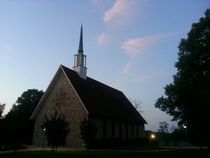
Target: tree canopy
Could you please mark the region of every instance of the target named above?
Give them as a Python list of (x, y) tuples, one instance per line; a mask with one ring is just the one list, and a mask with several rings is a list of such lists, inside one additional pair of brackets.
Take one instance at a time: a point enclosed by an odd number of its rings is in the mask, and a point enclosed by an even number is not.
[(40, 91), (36, 89), (28, 89), (27, 91), (23, 92), (21, 96), (19, 97), (18, 98), (16, 102), (13, 106), (12, 108), (6, 116), (6, 118), (15, 117), (21, 117), (23, 119), (29, 119), (34, 110), (38, 104), (44, 92), (42, 90)]
[(56, 111), (55, 111), (53, 115), (49, 116), (51, 117), (49, 119), (48, 116), (45, 116), (45, 120), (44, 122), (41, 126), (42, 129), (47, 138), (48, 142), (48, 143), (52, 148), (54, 152), (54, 148), (58, 148), (56, 147), (59, 146), (65, 145), (66, 137), (70, 130), (68, 121), (66, 121), (65, 116), (65, 115)]
[(30, 144), (32, 141), (33, 127), (33, 123), (30, 119), (30, 117), (34, 110), (38, 104), (44, 92), (36, 89), (28, 89), (27, 91), (23, 92), (21, 96), (19, 97), (18, 98), (16, 102), (8, 113), (2, 121), (4, 126), (7, 143), (19, 143)]
[(83, 140), (86, 146), (86, 147), (90, 148), (88, 147), (93, 147), (94, 145), (95, 138), (97, 130), (97, 129), (93, 122), (89, 119), (85, 119), (81, 122), (80, 127), (80, 136)]
[(155, 106), (170, 115), (173, 116), (173, 120), (177, 120), (180, 126), (184, 124), (187, 127), (188, 137), (191, 141), (198, 144), (207, 143), (209, 146), (210, 138), (209, 140), (210, 126), (209, 118), (210, 92), (210, 9), (207, 9), (204, 17), (200, 18), (199, 22), (193, 24), (191, 29), (186, 39), (182, 39), (179, 45), (178, 60), (175, 64), (176, 69), (177, 67), (177, 72), (174, 76), (173, 83), (169, 84), (165, 86), (165, 95), (157, 99)]
[(5, 106), (5, 104), (0, 103), (0, 118), (2, 118), (2, 114), (4, 110)]
[(169, 133), (168, 126), (169, 126), (167, 122), (165, 121), (161, 121), (163, 122), (159, 122), (159, 127), (158, 132), (165, 133)]
[(0, 149), (1, 151), (1, 146), (5, 143), (4, 136), (5, 138), (4, 133), (4, 129), (3, 131), (4, 127), (3, 129), (3, 123), (2, 114), (4, 110), (5, 106), (5, 104), (0, 103)]

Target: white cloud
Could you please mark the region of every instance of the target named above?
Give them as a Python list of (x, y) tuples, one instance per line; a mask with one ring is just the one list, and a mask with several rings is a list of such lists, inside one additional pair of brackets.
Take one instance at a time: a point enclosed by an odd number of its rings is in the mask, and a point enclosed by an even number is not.
[(104, 13), (104, 17), (103, 18), (104, 22), (115, 25), (119, 25), (127, 23), (133, 14), (132, 14), (135, 9), (134, 8), (136, 1), (137, 0), (116, 0), (112, 7)]
[(107, 45), (109, 40), (109, 36), (105, 33), (102, 33), (102, 34), (98, 36), (97, 40), (97, 44), (101, 46), (103, 46)]

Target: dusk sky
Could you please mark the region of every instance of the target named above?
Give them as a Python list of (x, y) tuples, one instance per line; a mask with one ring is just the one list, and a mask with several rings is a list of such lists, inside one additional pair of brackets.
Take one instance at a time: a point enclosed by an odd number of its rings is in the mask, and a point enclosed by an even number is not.
[(126, 96), (141, 103), (142, 115), (148, 123), (145, 129), (157, 130), (159, 126), (159, 121), (167, 121), (171, 126), (176, 124), (170, 122), (171, 117), (162, 112), (154, 107), (154, 103), (160, 96), (164, 94), (164, 86), (172, 82), (173, 76), (176, 72), (174, 65), (177, 60), (178, 46), (181, 38), (186, 38), (192, 24), (196, 22), (203, 16), (205, 11), (210, 5), (210, 0), (0, 0), (0, 103), (5, 103), (6, 107), (5, 112), (8, 112), (19, 96), (28, 89), (34, 88), (45, 91), (50, 82), (57, 70), (60, 64), (72, 68), (74, 61), (74, 56), (77, 52), (79, 43), (80, 26), (83, 25), (84, 52), (87, 56), (87, 72), (88, 76), (108, 85), (123, 91)]

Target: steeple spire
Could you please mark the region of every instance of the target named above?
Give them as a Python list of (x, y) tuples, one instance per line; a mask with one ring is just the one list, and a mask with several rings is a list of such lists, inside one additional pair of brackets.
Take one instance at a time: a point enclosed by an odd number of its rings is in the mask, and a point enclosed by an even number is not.
[(76, 71), (81, 78), (86, 79), (87, 75), (86, 59), (86, 55), (83, 54), (83, 28), (81, 24), (80, 34), (79, 47), (78, 52), (79, 53), (75, 54), (74, 63), (73, 70)]
[(81, 24), (80, 35), (79, 46), (78, 53), (83, 53), (83, 28)]

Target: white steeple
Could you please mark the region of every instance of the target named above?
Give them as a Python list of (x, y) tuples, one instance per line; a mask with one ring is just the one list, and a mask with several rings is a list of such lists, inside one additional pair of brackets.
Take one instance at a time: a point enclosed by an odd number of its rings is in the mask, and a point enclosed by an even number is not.
[(86, 79), (87, 75), (86, 60), (86, 55), (83, 54), (83, 29), (81, 25), (80, 35), (79, 46), (78, 52), (79, 53), (75, 54), (74, 61), (74, 65), (73, 70), (77, 72), (81, 78)]

